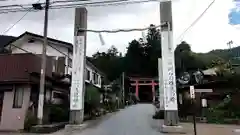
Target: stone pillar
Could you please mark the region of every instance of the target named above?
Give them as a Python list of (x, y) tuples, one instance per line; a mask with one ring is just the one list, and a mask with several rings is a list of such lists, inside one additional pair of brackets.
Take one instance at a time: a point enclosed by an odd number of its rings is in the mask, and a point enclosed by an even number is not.
[(139, 98), (139, 86), (138, 81), (135, 81), (135, 85), (136, 83), (135, 88), (135, 95), (138, 100)]
[(153, 98), (152, 96), (153, 99), (153, 103), (155, 100), (155, 83), (153, 79), (151, 84), (152, 86), (152, 92)]

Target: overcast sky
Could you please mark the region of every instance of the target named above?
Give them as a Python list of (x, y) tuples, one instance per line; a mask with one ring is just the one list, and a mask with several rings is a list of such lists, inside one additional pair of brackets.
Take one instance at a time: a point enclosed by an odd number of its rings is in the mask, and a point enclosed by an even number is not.
[[(183, 40), (184, 40), (191, 44), (193, 51), (198, 52), (206, 52), (215, 49), (226, 48), (228, 47), (226, 43), (230, 40), (233, 40), (236, 44), (240, 43), (240, 37), (239, 39), (240, 29), (239, 30), (228, 24), (228, 14), (231, 8), (233, 8), (233, 4), (231, 0), (216, 0), (216, 1), (206, 14), (202, 17), (200, 21), (195, 25), (184, 35)], [(141, 28), (146, 27), (152, 24), (158, 25), (160, 21), (159, 12), (159, 4), (155, 2), (150, 3), (103, 7), (96, 7), (88, 8), (88, 29), (106, 29), (131, 28)], [(174, 40), (175, 45), (180, 42), (178, 37), (203, 11), (211, 2), (213, 0), (173, 0), (173, 2)], [(87, 55), (89, 56), (98, 51), (104, 51), (112, 45), (115, 45), (120, 51), (125, 53), (129, 42), (134, 38), (138, 39), (142, 36), (142, 32), (131, 32), (127, 33), (107, 34), (103, 33), (103, 37), (106, 45), (102, 46), (97, 33), (87, 33)], [(51, 10), (49, 16), (49, 29), (48, 33), (49, 37), (55, 38), (61, 40), (71, 42), (73, 41), (73, 33), (74, 9), (63, 9), (59, 10)], [(36, 13), (30, 13), (7, 33), (5, 34), (17, 36), (26, 31), (32, 32), (38, 34), (43, 34), (43, 24), (44, 12), (38, 12)], [(10, 13), (8, 14), (0, 14), (0, 30), (1, 34), (9, 27), (26, 13)], [(5, 2), (0, 1), (0, 5), (20, 3), (32, 3), (34, 0), (9, 0)]]

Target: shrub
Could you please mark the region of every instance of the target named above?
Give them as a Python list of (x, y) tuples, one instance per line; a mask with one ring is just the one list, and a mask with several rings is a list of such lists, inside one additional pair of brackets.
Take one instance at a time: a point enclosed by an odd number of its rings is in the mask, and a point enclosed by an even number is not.
[(156, 111), (154, 115), (153, 114), (153, 119), (164, 119), (164, 111)]
[(95, 87), (91, 85), (87, 85), (89, 86), (86, 86), (85, 97), (85, 112), (92, 116), (95, 116), (95, 112), (97, 112), (97, 111), (100, 106), (100, 94), (99, 90)]
[(220, 103), (216, 106), (212, 108), (209, 108), (207, 114), (207, 118), (208, 122), (213, 123), (226, 123), (226, 119), (239, 119), (240, 117), (240, 111), (239, 107), (233, 105), (232, 100), (230, 96), (228, 96), (223, 100), (224, 101)]
[(25, 120), (24, 123), (24, 130), (29, 131), (30, 131), (30, 128), (35, 125), (37, 125), (37, 118), (32, 112), (28, 110), (26, 114)]
[(69, 120), (69, 111), (68, 111), (69, 109), (64, 108), (63, 105), (49, 105), (49, 111), (50, 109), (49, 118), (50, 123), (59, 122), (65, 122)]

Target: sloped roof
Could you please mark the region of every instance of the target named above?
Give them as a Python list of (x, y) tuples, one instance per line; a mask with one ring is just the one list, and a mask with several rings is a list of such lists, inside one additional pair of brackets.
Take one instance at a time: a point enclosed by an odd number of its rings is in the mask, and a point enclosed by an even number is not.
[[(2, 46), (2, 47), (6, 47), (7, 45), (11, 44), (24, 36), (28, 35), (33, 37), (40, 38), (45, 38), (41, 35), (40, 35), (26, 31), (27, 32), (25, 32), (19, 36), (17, 37), (9, 36), (5, 36), (4, 41), (5, 41), (3, 45)], [(68, 42), (63, 41), (51, 38), (48, 37), (48, 41), (50, 41), (62, 44), (64, 45), (71, 50), (73, 49), (73, 44)], [(105, 74), (99, 70), (96, 66), (92, 64), (88, 57), (86, 59), (86, 64), (95, 70), (100, 74), (103, 76), (105, 76)], [(1, 37), (0, 39), (0, 49), (1, 47)]]
[[(28, 35), (33, 37), (40, 38), (45, 38), (41, 35), (40, 35), (26, 31), (27, 32), (25, 32), (19, 36), (7, 43), (7, 45), (8, 45), (16, 41), (24, 36)], [(66, 47), (70, 49), (71, 51), (73, 49), (73, 45), (71, 43), (55, 39), (51, 38), (48, 37), (48, 41), (54, 42), (66, 45)]]

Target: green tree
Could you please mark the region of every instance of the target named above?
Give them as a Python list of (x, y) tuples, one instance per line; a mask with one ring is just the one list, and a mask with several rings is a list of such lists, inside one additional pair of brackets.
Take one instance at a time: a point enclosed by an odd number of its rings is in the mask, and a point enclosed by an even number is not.
[(113, 46), (106, 51), (108, 52), (96, 52), (91, 59), (91, 62), (103, 72), (107, 75), (107, 78), (111, 81), (117, 78), (122, 73), (123, 69), (123, 58), (115, 46)]
[(133, 39), (129, 44), (128, 50), (126, 54), (125, 61), (126, 69), (127, 73), (137, 75), (148, 76), (152, 76), (154, 77), (158, 75), (158, 58), (161, 57), (161, 39), (160, 30), (153, 27), (155, 26), (151, 24), (150, 26), (152, 26), (148, 31), (147, 37), (147, 41), (145, 42), (140, 38), (139, 40)]
[(175, 62), (176, 72), (177, 74), (181, 72), (192, 70), (204, 69), (205, 67), (203, 60), (195, 53), (191, 51), (191, 47), (190, 46), (187, 42), (183, 41), (176, 47), (175, 52)]
[(135, 40), (134, 40), (129, 43), (129, 47), (127, 48), (127, 52), (125, 57), (124, 60), (125, 70), (127, 73), (128, 74), (136, 75), (137, 74), (141, 74), (143, 71), (143, 64), (144, 54), (144, 50), (141, 43), (139, 41)]

